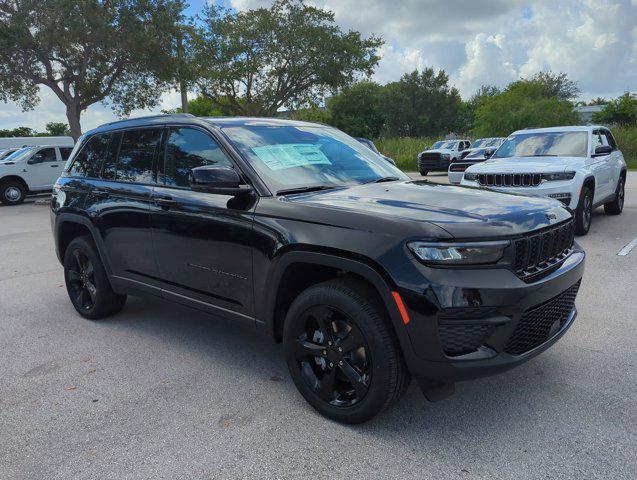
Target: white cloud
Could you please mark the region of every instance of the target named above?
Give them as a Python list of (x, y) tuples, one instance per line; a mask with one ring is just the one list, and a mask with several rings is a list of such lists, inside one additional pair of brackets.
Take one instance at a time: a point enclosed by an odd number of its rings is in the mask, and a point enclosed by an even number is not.
[[(361, 31), (365, 35), (380, 34), (386, 42), (379, 52), (382, 57), (373, 79), (381, 82), (396, 80), (404, 73), (428, 66), (444, 69), (466, 99), (483, 83), (501, 86), (521, 76), (529, 76), (541, 70), (567, 73), (571, 79), (578, 81), (584, 98), (618, 96), (627, 89), (637, 91), (637, 0), (480, 0), (305, 0), (310, 4), (332, 10), (341, 28)], [(43, 129), (46, 122), (65, 120), (64, 107), (49, 91), (42, 90), (42, 102), (35, 112), (22, 113), (14, 104), (0, 105), (0, 129), (23, 125)], [(107, 106), (95, 105), (87, 111), (82, 120), (85, 129), (116, 118)], [(271, 5), (271, 0), (230, 0), (231, 7), (242, 10)], [(161, 106), (153, 111), (179, 106), (179, 96), (174, 92), (164, 95)], [(133, 115), (150, 113), (139, 111)]]

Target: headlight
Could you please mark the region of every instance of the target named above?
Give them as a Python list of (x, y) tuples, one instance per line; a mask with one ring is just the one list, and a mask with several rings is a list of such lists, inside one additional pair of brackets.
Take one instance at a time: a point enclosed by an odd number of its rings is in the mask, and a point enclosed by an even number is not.
[(468, 172), (465, 171), (464, 175), (464, 179), (469, 181), (473, 181), (477, 180), (477, 175), (476, 173)]
[(508, 240), (503, 241), (495, 241), (460, 243), (455, 243), (409, 242), (408, 247), (416, 257), (425, 263), (440, 265), (471, 265), (495, 263), (502, 258), (504, 250), (509, 244)]
[(575, 171), (566, 171), (568, 172), (548, 173), (542, 174), (542, 179), (548, 181), (569, 180), (573, 179), (575, 175)]

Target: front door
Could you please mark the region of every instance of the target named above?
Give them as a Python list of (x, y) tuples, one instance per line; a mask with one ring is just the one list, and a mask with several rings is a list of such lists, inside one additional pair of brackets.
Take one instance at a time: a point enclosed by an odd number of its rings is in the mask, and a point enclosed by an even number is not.
[(256, 197), (239, 198), (228, 195), (206, 193), (191, 191), (187, 177), (192, 168), (204, 165), (223, 165), (237, 168), (208, 131), (194, 127), (170, 127), (166, 133), (167, 137), (164, 150), (164, 162), (159, 162), (158, 182), (154, 189), (152, 211), (153, 243), (160, 276), (166, 295), (177, 301), (184, 298), (215, 310), (219, 309), (239, 313), (247, 318), (253, 316), (252, 265), (251, 243), (254, 211)]
[[(593, 168), (595, 175), (595, 182), (594, 203), (598, 203), (608, 197), (611, 193), (611, 178), (612, 174), (611, 161), (611, 155), (606, 155), (596, 156), (592, 157), (593, 164)], [(595, 149), (599, 146), (605, 146), (609, 145), (606, 137), (599, 129), (592, 132), (591, 147), (591, 155), (595, 155)]]
[(46, 147), (38, 150), (27, 162), (25, 175), (29, 183), (30, 190), (40, 190), (51, 189), (56, 180), (59, 178), (64, 166), (64, 162), (62, 162), (55, 147)]

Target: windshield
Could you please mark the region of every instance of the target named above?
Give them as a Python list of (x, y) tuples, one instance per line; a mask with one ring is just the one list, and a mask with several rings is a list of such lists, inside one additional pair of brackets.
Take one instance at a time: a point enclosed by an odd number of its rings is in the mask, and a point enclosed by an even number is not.
[(342, 132), (333, 128), (314, 126), (267, 126), (252, 125), (223, 127), (224, 132), (250, 163), (270, 189), (274, 192), (290, 189), (315, 186), (340, 186), (360, 184), (376, 181), (382, 178), (409, 179), (401, 171), (365, 146)]
[(443, 141), (437, 141), (439, 142), (435, 142), (432, 146), (431, 149), (437, 149), (441, 147), (445, 142)]
[(562, 156), (587, 157), (587, 143), (588, 133), (584, 131), (578, 131), (576, 132), (533, 132), (517, 134), (508, 137), (491, 158), (547, 156)]
[(457, 141), (438, 141), (440, 142), (436, 142), (432, 147), (432, 150), (437, 149), (454, 149), (456, 144), (457, 144)]
[(34, 147), (25, 147), (20, 149), (19, 149), (14, 152), (6, 157), (2, 159), (2, 162), (15, 162), (20, 160), (25, 157), (33, 151)]
[(471, 148), (478, 148), (484, 146), (486, 146), (486, 143), (491, 139), (477, 139), (471, 144)]
[(484, 153), (485, 155), (486, 148), (481, 148), (479, 149), (474, 151), (466, 156), (465, 158), (468, 159), (484, 158)]

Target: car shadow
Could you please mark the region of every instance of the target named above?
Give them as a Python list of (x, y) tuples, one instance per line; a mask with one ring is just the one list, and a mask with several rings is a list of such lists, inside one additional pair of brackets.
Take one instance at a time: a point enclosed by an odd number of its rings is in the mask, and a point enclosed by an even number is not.
[[(524, 415), (532, 419), (536, 408), (553, 408), (556, 415), (562, 407), (549, 401), (556, 395), (557, 384), (552, 378), (559, 375), (563, 362), (559, 355), (549, 351), (514, 370), (497, 376), (457, 384), (455, 395), (436, 403), (427, 402), (414, 381), (401, 401), (366, 424), (340, 427), (353, 430), (367, 436), (379, 436), (386, 440), (395, 437), (396, 441), (403, 442), (405, 435), (421, 436), (425, 433), (431, 439), (459, 435), (463, 432), (474, 430), (490, 436), (523, 432), (526, 427)], [(234, 372), (236, 376), (250, 377), (250, 383), (257, 385), (271, 380), (276, 382), (281, 398), (289, 402), (289, 409), (299, 410), (301, 415), (313, 417), (313, 423), (338, 425), (320, 416), (300, 396), (288, 374), (281, 345), (276, 344), (267, 336), (245, 327), (158, 299), (130, 297), (123, 312), (116, 316), (90, 326), (102, 330), (98, 335), (113, 333), (155, 338), (172, 357), (203, 358), (218, 370)], [(228, 389), (227, 394), (231, 399), (234, 393)], [(526, 413), (520, 416), (521, 405)]]

